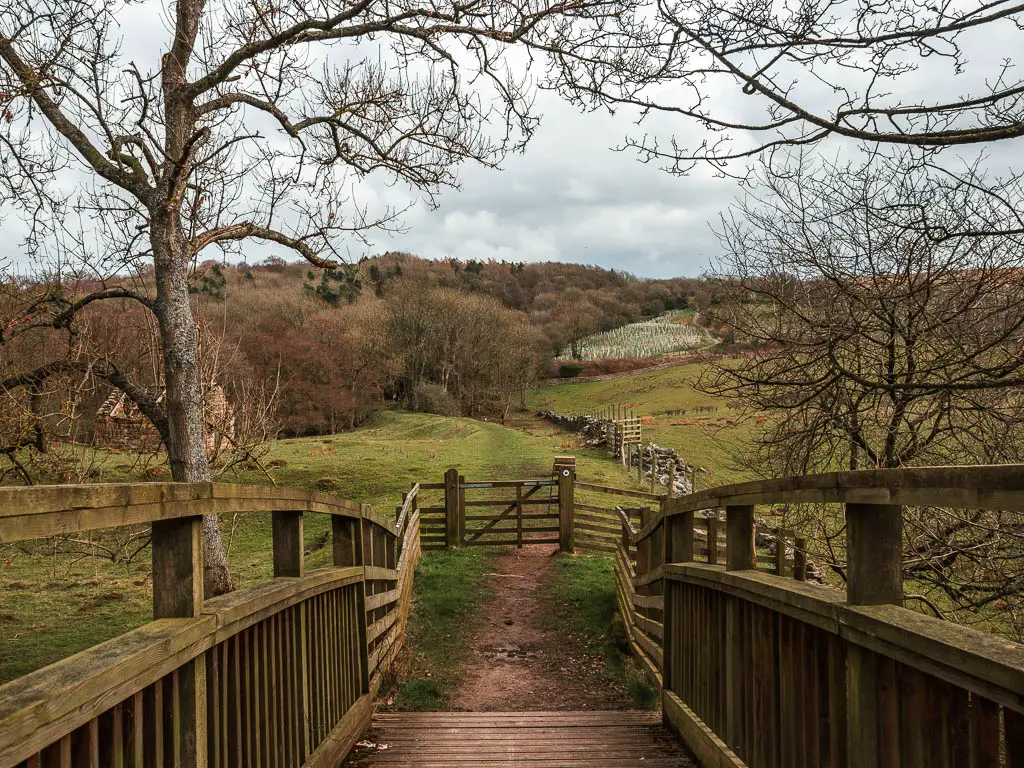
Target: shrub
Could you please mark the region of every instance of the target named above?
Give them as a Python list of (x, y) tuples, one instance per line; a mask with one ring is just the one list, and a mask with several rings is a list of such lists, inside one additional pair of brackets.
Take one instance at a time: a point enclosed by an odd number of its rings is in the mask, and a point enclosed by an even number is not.
[(458, 403), (451, 395), (439, 385), (424, 382), (417, 385), (413, 391), (412, 403), (414, 410), (445, 416), (457, 416), (461, 414)]
[(578, 377), (584, 369), (584, 364), (574, 362), (570, 363), (561, 364), (558, 369), (558, 374), (559, 378), (571, 378)]

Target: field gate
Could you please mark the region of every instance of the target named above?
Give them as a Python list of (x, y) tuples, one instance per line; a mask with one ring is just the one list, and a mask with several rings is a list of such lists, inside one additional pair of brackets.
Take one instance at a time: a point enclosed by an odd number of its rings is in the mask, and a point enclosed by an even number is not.
[(443, 497), (433, 504), (420, 507), (424, 549), (443, 549), (455, 546), (515, 546), (519, 548), (529, 544), (558, 544), (562, 551), (573, 551), (574, 545), (573, 506), (575, 478), (575, 457), (556, 457), (551, 477), (546, 479), (467, 481), (455, 468), (447, 470), (443, 483), (420, 483), (420, 491), (443, 491)]

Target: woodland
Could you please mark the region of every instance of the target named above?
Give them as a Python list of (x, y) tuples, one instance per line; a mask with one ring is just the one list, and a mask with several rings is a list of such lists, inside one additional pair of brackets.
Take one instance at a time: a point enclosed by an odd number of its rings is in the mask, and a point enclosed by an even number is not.
[[(209, 262), (195, 269), (190, 284), (199, 332), (199, 360), (205, 387), (222, 387), (236, 417), (224, 451), (249, 462), (260, 445), (270, 439), (332, 433), (358, 426), (387, 403), (443, 415), (503, 418), (537, 379), (553, 372), (553, 359), (588, 335), (687, 305), (702, 288), (700, 280), (644, 280), (603, 268), (554, 263), (527, 264), (422, 260), (407, 254), (389, 253), (340, 268), (313, 271), (306, 265), (273, 257), (255, 265)], [(93, 443), (96, 415), (112, 393), (123, 389), (159, 399), (162, 383), (159, 337), (150, 315), (127, 298), (86, 306), (72, 314), (68, 310), (89, 297), (120, 291), (146, 296), (152, 289), (151, 274), (57, 284), (28, 279), (4, 285), (2, 387), (6, 394), (2, 425), (5, 479), (32, 483), (59, 478), (60, 464), (48, 466), (46, 446), (63, 442)]]

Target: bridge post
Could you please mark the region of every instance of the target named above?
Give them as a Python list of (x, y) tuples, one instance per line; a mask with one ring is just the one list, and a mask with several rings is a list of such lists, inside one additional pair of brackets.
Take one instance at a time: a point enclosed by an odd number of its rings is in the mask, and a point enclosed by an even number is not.
[(467, 481), (464, 476), (459, 474), (457, 480), (457, 507), (458, 531), (457, 544), (464, 545), (466, 541), (466, 491), (463, 487)]
[(846, 504), (847, 541), (847, 588), (848, 601), (856, 605), (881, 605), (888, 604), (901, 605), (903, 600), (902, 549), (902, 507), (893, 505), (866, 504)]
[(444, 482), (445, 486), (445, 543), (448, 548), (460, 545), (459, 537), (460, 527), (459, 514), (460, 510), (459, 505), (459, 474), (457, 468), (450, 468), (445, 474)]
[(794, 539), (794, 555), (793, 576), (794, 580), (801, 581), (806, 581), (807, 563), (806, 553), (807, 541), (805, 537), (797, 536)]
[[(895, 505), (863, 504), (848, 503), (846, 507), (847, 539), (847, 600), (854, 605), (901, 605), (903, 598), (902, 553), (902, 507)], [(847, 750), (850, 768), (877, 768), (883, 764), (884, 738), (880, 731), (879, 690), (880, 680), (877, 653), (851, 642), (847, 646), (846, 669), (847, 709)]]
[(756, 568), (756, 558), (754, 524), (754, 505), (743, 505), (726, 507), (726, 550), (727, 570), (744, 570)]
[[(666, 564), (694, 561), (694, 513), (690, 511), (676, 514), (672, 514), (681, 502), (681, 498), (664, 497), (659, 501), (663, 524), (664, 554), (661, 561)], [(663, 652), (662, 669), (663, 691), (671, 691), (675, 677), (675, 670), (677, 647), (674, 631), (677, 621), (675, 617), (675, 591), (679, 586), (664, 578), (662, 582), (663, 606), (662, 618), (663, 628), (662, 648)], [(672, 725), (663, 708), (663, 722), (671, 729)]]
[[(204, 599), (202, 541), (202, 516), (155, 521), (152, 525), (152, 566), (154, 619), (171, 618), (194, 618), (201, 613)], [(207, 761), (207, 708), (206, 655), (200, 655), (178, 669), (178, 684), (181, 761), (182, 768), (205, 768)]]
[[(743, 721), (745, 680), (744, 679), (745, 645), (749, 639), (744, 633), (741, 615), (741, 600), (730, 599), (726, 602), (725, 657), (725, 739), (728, 746), (734, 750), (738, 748)], [(756, 565), (754, 518), (755, 507), (751, 505), (726, 506), (726, 566), (729, 571), (753, 569)]]
[(575, 473), (575, 456), (560, 456), (555, 458), (554, 471), (558, 481), (559, 501), (559, 548), (561, 552), (574, 552), (574, 495)]
[(673, 498), (662, 498), (660, 501), (661, 511), (666, 527), (666, 533), (665, 537), (666, 547), (664, 562), (669, 563), (690, 562), (694, 561), (694, 511), (689, 511), (678, 514), (672, 514), (673, 509), (679, 505), (679, 499)]
[(302, 577), (304, 570), (303, 555), (304, 551), (303, 520), (303, 513), (299, 511), (273, 511), (272, 516), (273, 567), (274, 577)]
[(335, 515), (331, 517), (332, 523), (332, 536), (333, 564), (338, 567), (359, 566), (363, 564), (362, 547), (361, 520)]

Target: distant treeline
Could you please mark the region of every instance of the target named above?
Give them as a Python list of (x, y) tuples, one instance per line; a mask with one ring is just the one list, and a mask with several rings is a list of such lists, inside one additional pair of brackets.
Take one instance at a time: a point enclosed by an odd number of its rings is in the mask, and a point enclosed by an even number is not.
[[(552, 374), (552, 360), (586, 336), (669, 310), (689, 308), (704, 288), (701, 280), (647, 280), (600, 267), (559, 263), (528, 264), (490, 261), (426, 260), (402, 253), (388, 253), (332, 270), (313, 271), (306, 265), (272, 258), (257, 265), (202, 264), (195, 270), (190, 283), (200, 327), (200, 361), (208, 383), (222, 386), (241, 419), (272, 421), (277, 434), (292, 436), (328, 432), (357, 425), (387, 402), (448, 414), (501, 416), (538, 377)], [(92, 378), (87, 367), (95, 362), (115, 367), (129, 379), (159, 397), (161, 371), (157, 333), (150, 314), (129, 297), (119, 302), (105, 301), (76, 315), (74, 328), (24, 328), (5, 341), (0, 378), (11, 379), (67, 355), (83, 363), (65, 376), (49, 376), (40, 391), (9, 390), (1, 425), (5, 446), (27, 440), (42, 423), (50, 438), (90, 441), (95, 414), (111, 391), (108, 378)], [(33, 315), (40, 301), (61, 304), (103, 289), (124, 288), (152, 298), (154, 292), (151, 275), (53, 284), (31, 280), (8, 285), (0, 300), (3, 328), (17, 328), (20, 318)]]

